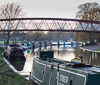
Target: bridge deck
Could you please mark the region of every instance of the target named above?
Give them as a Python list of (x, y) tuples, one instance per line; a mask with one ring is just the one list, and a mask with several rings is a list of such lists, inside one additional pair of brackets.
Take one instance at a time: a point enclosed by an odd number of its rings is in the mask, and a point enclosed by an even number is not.
[(70, 32), (98, 32), (99, 34), (100, 30), (100, 21), (96, 21), (84, 20), (73, 19), (57, 18), (14, 18), (12, 19), (0, 19), (0, 31), (55, 31)]

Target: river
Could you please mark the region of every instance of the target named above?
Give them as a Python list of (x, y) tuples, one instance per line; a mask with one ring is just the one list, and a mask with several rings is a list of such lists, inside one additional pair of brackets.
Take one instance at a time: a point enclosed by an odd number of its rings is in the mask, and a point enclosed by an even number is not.
[(57, 58), (64, 60), (71, 61), (71, 59), (72, 59), (79, 56), (81, 53), (83, 56), (83, 63), (91, 64), (96, 66), (100, 66), (100, 61), (99, 63), (100, 58), (99, 54), (95, 54), (85, 50), (81, 49), (80, 48), (80, 47), (76, 45), (70, 46), (72, 45), (65, 45), (67, 46), (62, 45), (61, 46), (57, 47), (59, 46), (51, 46), (53, 47), (49, 46), (40, 48), (37, 48), (33, 50), (29, 50), (25, 52), (26, 61), (19, 61), (21, 62), (18, 61), (14, 62), (16, 61), (12, 61), (11, 63), (21, 74), (22, 75), (29, 75), (29, 72), (31, 72), (32, 65), (34, 56), (39, 56), (39, 51), (41, 50), (45, 51), (49, 50), (53, 50), (54, 52), (54, 57)]

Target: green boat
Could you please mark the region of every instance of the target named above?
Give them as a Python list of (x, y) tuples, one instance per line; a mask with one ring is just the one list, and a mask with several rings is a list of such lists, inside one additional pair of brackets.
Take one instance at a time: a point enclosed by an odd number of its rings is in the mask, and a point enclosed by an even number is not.
[(35, 56), (33, 60), (32, 72), (31, 70), (29, 77), (29, 81), (33, 83), (33, 85), (100, 85), (100, 68), (98, 67), (93, 66), (88, 64), (83, 63), (79, 63), (71, 62), (59, 59), (54, 58), (54, 52), (52, 51), (41, 51), (40, 54), (40, 56), (38, 57)]

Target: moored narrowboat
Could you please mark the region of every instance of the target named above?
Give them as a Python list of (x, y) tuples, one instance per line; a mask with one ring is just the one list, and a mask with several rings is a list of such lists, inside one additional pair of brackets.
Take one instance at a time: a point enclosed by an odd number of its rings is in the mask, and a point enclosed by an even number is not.
[(8, 45), (6, 50), (5, 48), (4, 54), (4, 57), (7, 59), (12, 60), (21, 59), (22, 60), (26, 60), (25, 56), (24, 55), (24, 51), (19, 45), (14, 44), (12, 45)]
[(33, 64), (31, 74), (30, 72), (29, 79), (31, 83), (32, 81), (33, 85), (100, 85), (100, 68), (98, 67), (93, 66), (88, 64), (82, 63), (71, 62), (59, 59), (54, 58), (54, 54), (53, 53), (55, 52), (51, 51), (41, 51), (40, 54), (40, 56), (38, 57), (35, 56), (33, 60)]

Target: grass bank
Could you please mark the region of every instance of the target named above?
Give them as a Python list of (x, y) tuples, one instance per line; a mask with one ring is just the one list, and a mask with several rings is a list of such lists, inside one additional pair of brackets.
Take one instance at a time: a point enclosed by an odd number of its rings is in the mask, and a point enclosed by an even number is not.
[(31, 85), (28, 80), (27, 80), (18, 74), (12, 71), (9, 67), (4, 61), (3, 59), (3, 55), (1, 54), (4, 50), (5, 48), (0, 47), (0, 85)]

